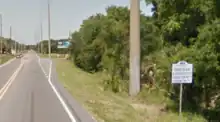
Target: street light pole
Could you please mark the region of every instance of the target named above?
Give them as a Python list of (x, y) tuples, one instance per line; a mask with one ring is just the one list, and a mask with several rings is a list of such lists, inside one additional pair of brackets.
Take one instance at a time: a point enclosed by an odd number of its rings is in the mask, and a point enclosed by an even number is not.
[(51, 58), (51, 36), (50, 38), (51, 34), (51, 30), (49, 29), (51, 29), (51, 25), (49, 24), (51, 24), (50, 19), (50, 1), (48, 0), (48, 48), (49, 58)]
[(133, 96), (138, 94), (140, 90), (140, 1), (138, 0), (130, 0), (130, 76), (129, 93), (132, 97)]

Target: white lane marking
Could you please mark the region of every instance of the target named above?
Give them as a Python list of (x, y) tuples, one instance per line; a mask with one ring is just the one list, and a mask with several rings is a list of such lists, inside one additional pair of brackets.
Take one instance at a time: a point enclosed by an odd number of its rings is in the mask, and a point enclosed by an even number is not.
[(36, 53), (36, 55), (38, 59), (39, 61), (40, 59), (40, 58)]
[(9, 79), (7, 82), (3, 87), (3, 88), (0, 89), (0, 101), (2, 99), (5, 94), (6, 93), (13, 82), (21, 69), (24, 63), (22, 62), (13, 74)]
[(48, 76), (45, 71), (41, 64), (42, 63), (39, 64), (41, 69), (46, 77), (48, 77)]
[(40, 58), (36, 53), (37, 59), (38, 57), (38, 62), (42, 71), (43, 71), (44, 75), (48, 78), (48, 76), (41, 63), (39, 62), (41, 62)]
[[(76, 122), (76, 120), (71, 111), (68, 107), (68, 106), (63, 99), (60, 94), (55, 87), (51, 81), (51, 75), (52, 65), (52, 61), (50, 61), (49, 71), (48, 80), (49, 83), (52, 89), (56, 95), (64, 109), (68, 115), (71, 121), (72, 122)], [(38, 57), (37, 55), (38, 59), (39, 57), (38, 62), (43, 72), (45, 72), (43, 69), (42, 64), (41, 66), (39, 55)]]
[(6, 86), (7, 88), (7, 86), (10, 82), (11, 78), (15, 76), (14, 75), (17, 71), (19, 68), (21, 64), (20, 64), (18, 68), (14, 71), (12, 75), (6, 83), (0, 90), (0, 95), (5, 88)]

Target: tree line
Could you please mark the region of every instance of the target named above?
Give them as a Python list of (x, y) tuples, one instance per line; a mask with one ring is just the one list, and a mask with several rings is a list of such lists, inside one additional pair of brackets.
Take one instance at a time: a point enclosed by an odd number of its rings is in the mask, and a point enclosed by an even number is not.
[[(58, 46), (58, 42), (62, 40), (69, 40), (67, 39), (60, 39), (58, 40), (53, 39), (49, 40), (51, 41), (51, 53), (66, 54), (70, 51), (69, 50), (67, 47), (67, 49), (63, 48), (61, 49), (56, 46)], [(38, 51), (39, 52), (44, 54), (48, 54), (49, 50), (48, 49), (48, 40), (43, 40), (39, 42), (35, 45), (34, 50)]]
[(11, 50), (14, 49), (14, 50), (17, 49), (17, 51), (21, 51), (21, 49), (25, 48), (25, 44), (19, 42), (15, 40), (8, 38), (0, 37), (0, 45), (2, 46), (2, 50), (0, 47), (0, 53), (4, 53), (5, 54), (6, 53), (11, 54)]
[[(181, 60), (184, 60), (193, 64), (194, 66), (193, 77), (193, 84), (184, 85), (183, 90), (183, 95), (184, 111), (189, 111), (201, 113), (208, 119), (214, 119), (219, 120), (220, 110), (220, 40), (220, 0), (171, 0), (146, 0), (146, 5), (152, 4), (153, 6), (152, 10), (153, 14), (152, 16), (146, 16), (141, 11), (140, 20), (141, 57), (141, 82), (142, 86), (147, 84), (152, 87), (156, 86), (167, 91), (164, 95), (168, 95), (174, 102), (178, 103), (179, 85), (171, 85), (171, 65)], [(129, 69), (129, 26), (130, 12), (127, 7), (117, 6), (111, 6), (106, 9), (106, 14), (99, 13), (91, 16), (84, 20), (79, 30), (72, 33), (72, 43), (68, 53), (71, 54), (71, 58), (74, 64), (85, 71), (93, 73), (98, 72), (105, 72), (109, 77), (103, 82), (104, 88), (116, 92), (128, 91)]]

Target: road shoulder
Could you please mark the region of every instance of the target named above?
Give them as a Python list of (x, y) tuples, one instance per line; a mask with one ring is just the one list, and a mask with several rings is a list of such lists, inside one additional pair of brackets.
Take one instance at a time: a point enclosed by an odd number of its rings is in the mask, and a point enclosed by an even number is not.
[(75, 100), (72, 96), (64, 87), (60, 82), (58, 79), (56, 69), (56, 65), (55, 61), (53, 61), (52, 70), (51, 80), (56, 87), (58, 91), (64, 99), (65, 102), (70, 108), (72, 112), (72, 113), (77, 121), (82, 122), (96, 122), (92, 116), (84, 109), (80, 103)]
[[(141, 122), (148, 121), (152, 122), (157, 121), (178, 121), (178, 113), (171, 111), (161, 111), (164, 107), (164, 102), (167, 98), (163, 97), (163, 93), (158, 93), (156, 90), (149, 93), (148, 94), (147, 90), (142, 92), (141, 94), (136, 97), (130, 97), (127, 93), (123, 92), (118, 93), (114, 93), (110, 90), (104, 89), (103, 85), (103, 81), (105, 81), (108, 76), (103, 73), (94, 73), (94, 74), (82, 71), (82, 70), (74, 66), (73, 62), (62, 59), (54, 59), (56, 62), (56, 68), (59, 80), (65, 88), (84, 108), (99, 122)], [(192, 121), (197, 122), (201, 122), (200, 116), (196, 115), (192, 115)], [(188, 120), (189, 113), (183, 113), (183, 121)]]

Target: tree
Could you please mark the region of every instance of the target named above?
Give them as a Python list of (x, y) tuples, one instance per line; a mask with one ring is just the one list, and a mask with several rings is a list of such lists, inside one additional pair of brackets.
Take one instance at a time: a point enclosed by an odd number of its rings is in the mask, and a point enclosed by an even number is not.
[[(126, 7), (109, 6), (106, 10), (107, 14), (105, 15), (101, 14), (97, 14), (90, 17), (86, 20), (84, 20), (82, 25), (80, 29), (72, 34), (72, 42), (74, 46), (71, 49), (72, 54), (75, 64), (81, 68), (89, 72), (105, 71), (112, 76), (109, 79), (107, 84), (113, 84), (109, 86), (117, 92), (120, 86), (124, 82), (119, 80), (128, 80), (129, 54), (129, 20), (130, 18), (129, 9)], [(152, 24), (152, 19), (141, 14), (141, 40), (143, 44), (141, 50), (142, 48), (142, 57), (143, 57), (161, 48), (162, 44), (159, 28)]]
[[(215, 0), (172, 0), (174, 1), (166, 0), (161, 1), (159, 0), (146, 0), (147, 4), (153, 3), (154, 9), (153, 8), (154, 14), (155, 25), (160, 29), (162, 33), (162, 37), (165, 42), (165, 46), (170, 48), (170, 50), (164, 50), (167, 58), (170, 60), (170, 64), (177, 61), (181, 60), (185, 60), (190, 62), (194, 64), (194, 85), (188, 85), (184, 87), (184, 99), (185, 103), (189, 103), (187, 107), (195, 108), (200, 110), (200, 112), (205, 113), (206, 117), (211, 116), (212, 120), (216, 118), (218, 121), (219, 112), (212, 114), (213, 116), (209, 115), (211, 113), (206, 111), (217, 110), (219, 95), (219, 70), (220, 62), (219, 51), (220, 44), (219, 37), (219, 31), (220, 27), (219, 22), (219, 9), (217, 9), (219, 1)], [(178, 90), (178, 87), (172, 87), (174, 90)], [(180, 42), (183, 45), (178, 46)], [(170, 80), (167, 75), (168, 82)]]
[[(151, 79), (161, 88), (165, 89), (170, 92), (175, 96), (178, 96), (179, 87), (170, 84), (170, 76), (171, 70), (170, 65), (180, 60), (185, 60), (194, 64), (194, 84), (184, 86), (184, 90), (183, 99), (187, 106), (183, 108), (187, 110), (191, 109), (203, 113), (208, 113), (205, 111), (216, 110), (220, 106), (218, 100), (220, 98), (219, 89), (220, 85), (218, 81), (220, 77), (220, 56), (219, 33), (220, 28), (219, 19), (220, 11), (218, 8), (220, 4), (218, 0), (161, 0), (146, 0), (146, 3), (154, 6), (152, 10), (155, 14), (151, 17), (147, 17), (141, 14), (141, 56), (143, 75), (146, 76), (146, 80), (142, 78), (146, 84)], [(116, 92), (120, 91), (120, 87), (127, 81), (129, 76), (128, 72), (129, 54), (129, 9), (125, 7), (115, 6), (111, 6), (106, 9), (106, 15), (98, 14), (92, 16), (83, 21), (80, 29), (72, 34), (72, 45), (70, 49), (74, 63), (79, 67), (86, 71), (91, 72), (104, 71), (111, 75), (105, 83), (109, 87)], [(150, 76), (147, 72), (154, 71), (155, 76)]]
[(10, 39), (2, 37), (0, 37), (0, 41), (4, 42), (2, 44), (3, 49), (2, 47), (4, 53), (11, 53), (11, 48), (15, 49), (14, 48), (14, 46), (16, 42), (16, 45), (20, 45), (22, 44), (17, 41)]

